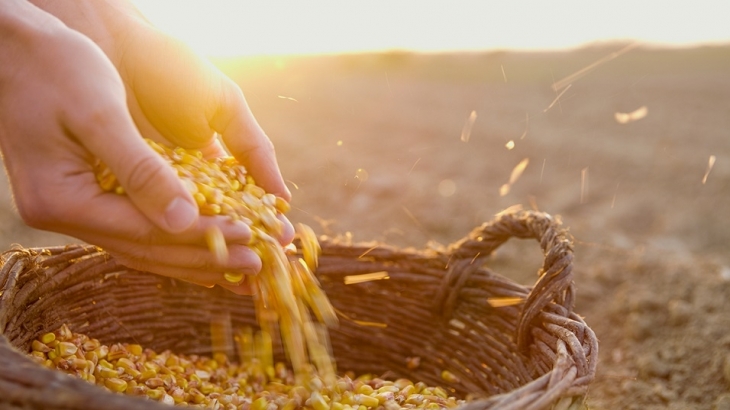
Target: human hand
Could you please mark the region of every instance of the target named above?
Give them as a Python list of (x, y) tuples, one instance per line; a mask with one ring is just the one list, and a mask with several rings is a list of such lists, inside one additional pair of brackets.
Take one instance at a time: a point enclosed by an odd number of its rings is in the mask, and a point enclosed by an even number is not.
[(245, 166), (256, 181), (266, 191), (289, 201), (291, 197), (278, 168), (273, 145), (252, 114), (239, 87), (209, 62), (197, 55), (182, 42), (158, 30), (148, 22), (128, 0), (30, 0), (34, 4), (59, 18), (71, 28), (84, 34), (98, 44), (116, 67), (126, 87), (129, 111), (142, 135), (158, 142), (203, 151), (206, 156), (220, 156), (226, 154), (213, 134), (220, 134), (233, 155)]
[[(144, 142), (127, 110), (124, 86), (116, 70), (98, 47), (78, 32), (69, 29), (58, 20), (24, 1), (9, 0), (0, 5), (0, 95), (0, 144), (19, 214), (31, 227), (63, 233), (100, 246), (126, 266), (209, 286), (217, 283), (238, 293), (251, 292), (245, 284), (237, 286), (226, 283), (222, 274), (227, 271), (258, 272), (261, 261), (246, 245), (251, 236), (246, 224), (225, 221), (221, 218), (199, 217), (194, 201), (171, 168)], [(129, 196), (120, 196), (102, 191), (95, 179), (93, 165), (97, 158), (105, 162), (120, 180)], [(224, 263), (217, 262), (206, 246), (203, 233), (212, 224), (219, 225), (229, 246), (229, 260)]]

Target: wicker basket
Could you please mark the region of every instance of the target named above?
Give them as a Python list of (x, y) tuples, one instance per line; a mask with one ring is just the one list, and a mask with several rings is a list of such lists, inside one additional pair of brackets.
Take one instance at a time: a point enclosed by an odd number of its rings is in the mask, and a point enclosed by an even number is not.
[[(332, 303), (344, 315), (338, 328), (330, 331), (338, 369), (383, 374), (390, 378), (403, 377), (449, 388), (458, 396), (475, 396), (464, 409), (581, 409), (587, 389), (594, 376), (598, 351), (596, 336), (573, 310), (572, 246), (558, 222), (546, 213), (521, 211), (501, 214), (443, 252), (403, 250), (383, 246), (342, 244), (332, 240), (322, 240), (323, 253), (317, 274)], [(230, 312), (234, 327), (255, 326), (252, 300), (217, 288), (207, 289), (155, 275), (128, 270), (94, 246), (10, 250), (4, 254), (0, 278), (0, 409), (165, 409), (161, 403), (110, 393), (76, 378), (43, 368), (25, 356), (33, 339), (66, 323), (72, 330), (85, 333), (106, 343), (132, 341), (157, 350), (169, 349), (178, 353), (210, 354), (210, 318), (216, 312)], [(484, 268), (482, 261), (510, 237), (537, 239), (545, 256), (535, 287), (525, 288)], [(343, 276), (386, 270), (391, 279), (345, 286)], [(525, 303), (495, 309), (486, 300), (493, 297), (525, 297)], [(446, 368), (459, 378), (459, 383), (448, 383), (439, 376)], [(354, 320), (386, 323), (385, 328), (358, 325)], [(420, 357), (420, 366), (411, 370), (406, 364), (409, 357)], [(279, 360), (283, 357), (280, 346), (274, 346)]]

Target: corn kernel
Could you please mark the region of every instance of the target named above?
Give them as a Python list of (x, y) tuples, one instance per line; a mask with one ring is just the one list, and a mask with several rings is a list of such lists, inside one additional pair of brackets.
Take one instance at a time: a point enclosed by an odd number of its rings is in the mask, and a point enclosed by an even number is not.
[(34, 340), (31, 346), (33, 351), (44, 353), (50, 352), (52, 349), (42, 342), (38, 340)]
[(40, 342), (47, 344), (52, 342), (56, 340), (56, 336), (55, 334), (51, 332), (52, 333), (47, 333), (41, 336), (40, 338)]
[(56, 347), (56, 354), (59, 356), (64, 357), (68, 357), (75, 354), (78, 349), (77, 346), (72, 343), (68, 342), (60, 342)]
[(267, 408), (268, 402), (265, 397), (261, 397), (255, 400), (254, 400), (250, 407), (250, 410), (264, 410)]
[(127, 350), (132, 354), (136, 356), (138, 356), (142, 355), (143, 351), (141, 345), (137, 344), (131, 344), (127, 346)]
[(315, 410), (329, 410), (329, 406), (327, 402), (324, 398), (319, 392), (315, 391), (310, 395), (309, 402), (311, 407)]
[(224, 276), (224, 278), (227, 282), (235, 284), (239, 284), (244, 278), (244, 273), (240, 272), (225, 272), (223, 276)]
[(117, 378), (109, 378), (104, 381), (104, 385), (110, 390), (116, 392), (124, 392), (127, 388), (127, 382), (121, 379)]

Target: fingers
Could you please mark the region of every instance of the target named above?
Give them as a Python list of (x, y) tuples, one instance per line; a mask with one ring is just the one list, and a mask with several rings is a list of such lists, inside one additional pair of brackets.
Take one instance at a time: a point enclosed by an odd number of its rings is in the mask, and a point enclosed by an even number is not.
[(111, 253), (111, 255), (123, 265), (129, 268), (181, 280), (198, 285), (208, 287), (219, 285), (238, 294), (244, 295), (251, 294), (251, 288), (246, 279), (239, 284), (233, 284), (226, 281), (223, 272), (205, 272), (194, 269), (182, 268), (178, 266), (173, 266), (157, 264), (152, 265), (142, 261), (121, 254)]
[(191, 227), (198, 218), (198, 209), (192, 197), (179, 179), (175, 172), (158, 154), (154, 152), (140, 136), (124, 106), (116, 104), (107, 104), (105, 108), (100, 109), (91, 119), (87, 118), (80, 125), (77, 121), (71, 124), (71, 131), (93, 154), (104, 162), (116, 176), (131, 200), (139, 210), (157, 226), (168, 233), (180, 233)]
[(222, 280), (224, 272), (238, 272), (247, 275), (257, 274), (261, 267), (261, 261), (254, 251), (243, 245), (228, 245), (229, 256), (226, 261), (220, 262), (204, 247), (188, 245), (156, 245), (140, 247), (135, 243), (105, 238), (97, 238), (95, 242), (105, 249), (110, 249), (112, 253), (129, 261), (134, 261), (135, 268), (162, 274), (157, 271), (171, 272), (178, 269), (181, 273), (194, 272), (193, 276), (180, 277), (183, 279), (190, 279), (197, 277), (204, 282), (211, 279)]
[[(111, 251), (110, 252), (120, 263), (129, 268), (152, 273), (184, 281), (209, 288), (218, 285), (238, 295), (250, 295), (254, 293), (248, 277), (259, 271), (261, 266), (261, 261), (255, 253), (244, 246), (229, 246), (230, 259), (226, 265), (221, 265), (205, 250), (197, 249), (193, 247), (179, 247), (171, 248), (166, 246), (146, 251), (145, 255), (137, 254), (133, 255)], [(224, 274), (237, 269), (243, 270), (245, 276), (241, 282), (236, 284), (228, 282), (225, 278)], [(135, 244), (108, 243), (111, 249), (128, 249), (134, 254)], [(199, 267), (180, 266), (186, 262)], [(240, 264), (236, 263), (237, 259), (244, 262)]]
[(245, 223), (220, 216), (200, 216), (188, 229), (176, 234), (170, 233), (152, 224), (131, 201), (129, 197), (101, 191), (91, 175), (87, 181), (88, 186), (78, 189), (74, 194), (73, 200), (59, 198), (54, 211), (56, 220), (63, 221), (65, 230), (78, 234), (96, 234), (136, 243), (142, 246), (158, 244), (184, 244), (205, 246), (204, 234), (210, 226), (217, 224), (228, 244), (249, 244), (251, 237), (250, 228)]
[(236, 84), (224, 77), (221, 92), (222, 96), (218, 109), (211, 121), (211, 127), (220, 134), (233, 155), (246, 166), (258, 185), (267, 191), (288, 201), (291, 199), (291, 194), (285, 184), (276, 160), (274, 146), (255, 119), (248, 106), (241, 91)]

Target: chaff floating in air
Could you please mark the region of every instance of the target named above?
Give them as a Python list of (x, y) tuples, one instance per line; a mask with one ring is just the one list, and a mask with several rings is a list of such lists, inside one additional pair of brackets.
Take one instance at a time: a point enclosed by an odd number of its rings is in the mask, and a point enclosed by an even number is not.
[(495, 308), (512, 306), (520, 304), (526, 300), (522, 297), (491, 297), (486, 299), (489, 305)]
[(597, 67), (609, 61), (614, 59), (638, 46), (638, 41), (633, 43), (629, 44), (621, 49), (608, 55), (603, 57), (597, 61), (572, 74), (554, 83), (552, 87), (553, 91), (557, 91), (573, 83)]
[(500, 196), (504, 196), (508, 194), (512, 185), (517, 181), (522, 174), (526, 168), (529, 162), (529, 158), (525, 158), (512, 170), (509, 181), (505, 184), (501, 186), (500, 191)]
[(716, 160), (716, 159), (715, 155), (710, 155), (708, 162), (708, 165), (706, 171), (702, 180), (702, 185), (706, 184), (709, 175), (713, 167)]
[(615, 112), (615, 120), (620, 124), (626, 124), (635, 121), (637, 121), (645, 117), (648, 113), (648, 108), (645, 106), (643, 106), (630, 113), (625, 113)]
[(476, 111), (472, 111), (469, 116), (469, 117), (463, 127), (460, 139), (463, 142), (468, 142), (470, 137), (473, 126), (477, 117)]
[(552, 108), (558, 102), (561, 97), (572, 85), (573, 84), (568, 84), (555, 98), (551, 103), (543, 112), (546, 112)]
[(388, 271), (377, 271), (379, 272), (365, 273), (367, 274), (349, 275), (344, 277), (344, 281), (345, 285), (348, 285), (373, 281), (380, 280), (385, 280), (389, 279)]

